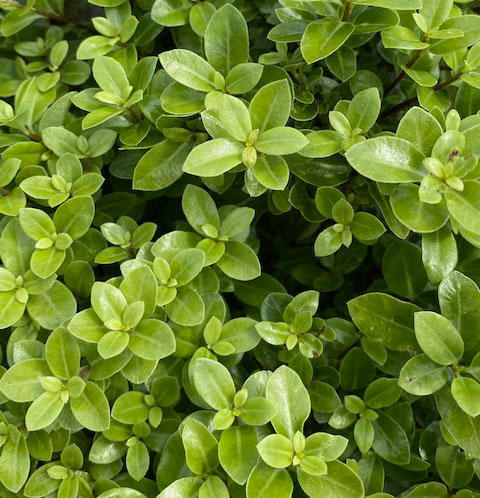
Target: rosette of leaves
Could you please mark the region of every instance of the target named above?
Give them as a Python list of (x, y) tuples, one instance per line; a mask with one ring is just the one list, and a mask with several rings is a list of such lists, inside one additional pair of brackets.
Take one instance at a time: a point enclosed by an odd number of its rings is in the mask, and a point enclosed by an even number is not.
[(100, 34), (87, 37), (82, 40), (77, 49), (76, 56), (80, 61), (92, 59), (105, 55), (113, 51), (118, 47), (127, 44), (129, 40), (133, 37), (139, 24), (139, 20), (131, 12), (131, 8), (129, 2), (112, 2), (112, 5), (101, 5), (105, 7), (105, 17), (94, 17), (91, 19), (94, 29)]
[(135, 357), (135, 361), (141, 365), (154, 367), (158, 360), (171, 354), (175, 349), (175, 338), (169, 326), (163, 321), (153, 317), (155, 311), (157, 294), (157, 283), (153, 272), (147, 267), (141, 267), (132, 271), (120, 282), (118, 288), (111, 283), (97, 282), (92, 286), (91, 299), (92, 308), (84, 310), (74, 316), (69, 325), (69, 329), (74, 336), (86, 342), (97, 344), (97, 350), (102, 358), (109, 359), (122, 354), (127, 348)]
[(59, 158), (56, 164), (56, 173), (51, 176), (36, 175), (30, 176), (21, 182), (20, 187), (27, 195), (33, 198), (47, 201), (49, 206), (53, 208), (64, 202), (71, 197), (86, 196), (90, 196), (96, 193), (104, 182), (103, 176), (96, 172), (84, 173), (80, 160), (71, 153), (67, 153)]
[(139, 226), (133, 218), (125, 216), (121, 216), (116, 223), (112, 222), (103, 223), (100, 228), (103, 236), (110, 243), (114, 245), (108, 247), (96, 254), (95, 258), (95, 262), (101, 264), (109, 264), (122, 261), (128, 258), (134, 257), (136, 253), (145, 243), (150, 242), (154, 235), (157, 228), (156, 224), (149, 222), (144, 223)]
[(33, 273), (41, 278), (46, 278), (54, 274), (60, 267), (66, 258), (73, 241), (79, 238), (86, 233), (93, 219), (94, 213), (94, 202), (90, 196), (79, 196), (69, 200), (57, 208), (52, 219), (49, 215), (40, 209), (30, 208), (22, 208), (19, 214), (20, 226), (27, 236), (35, 242), (35, 248), (31, 256), (30, 265)]
[[(83, 379), (89, 368), (80, 369), (80, 349), (74, 337), (64, 328), (60, 326), (51, 334), (45, 346), (45, 359), (35, 358), (18, 362), (4, 374), (0, 382), (0, 389), (10, 400), (21, 403), (30, 403), (25, 416), (25, 425), (28, 431), (37, 431), (53, 424), (58, 420), (62, 426), (62, 420), (71, 416), (82, 426), (94, 431), (101, 431), (108, 428), (110, 417), (108, 401), (100, 387), (93, 382)], [(23, 383), (22, 388), (18, 386)]]
[(306, 291), (293, 298), (286, 294), (278, 294), (263, 305), (262, 310), (262, 318), (271, 315), (279, 315), (284, 321), (261, 321), (255, 325), (259, 334), (267, 343), (278, 346), (284, 344), (289, 352), (298, 346), (298, 351), (307, 358), (316, 358), (322, 354), (323, 344), (319, 337), (325, 334), (326, 340), (331, 340), (332, 329), (327, 334), (325, 322), (321, 319), (315, 316), (318, 308), (318, 293), (314, 291)]
[[(182, 199), (182, 208), (188, 222), (201, 237), (196, 234), (172, 234), (179, 238), (184, 247), (194, 247), (202, 250), (205, 254), (204, 266), (214, 264), (228, 276), (234, 279), (244, 281), (254, 279), (260, 275), (260, 264), (258, 258), (252, 248), (245, 243), (250, 233), (250, 226), (255, 213), (251, 208), (222, 206), (218, 211), (213, 199), (205, 190), (193, 185), (188, 185), (184, 192)], [(153, 254), (158, 257), (162, 257), (162, 238), (152, 248)]]
[(51, 331), (76, 312), (76, 302), (70, 290), (62, 283), (56, 280), (56, 275), (52, 274), (46, 278), (41, 278), (30, 269), (30, 263), (35, 252), (34, 242), (25, 234), (20, 225), (18, 219), (12, 219), (4, 229), (0, 238), (0, 256), (4, 265), (0, 269), (0, 299), (2, 303), (0, 317), (0, 328), (7, 328), (21, 321), (25, 314), (41, 326)]
[(309, 133), (306, 137), (309, 141), (308, 145), (298, 152), (300, 155), (311, 158), (318, 158), (328, 157), (340, 152), (344, 152), (354, 145), (365, 140), (365, 136), (375, 124), (380, 112), (381, 105), (381, 101), (378, 88), (374, 87), (358, 92), (351, 101), (340, 100), (335, 106), (334, 110), (329, 112), (329, 121), (333, 130), (322, 130)]
[(72, 164), (66, 167), (66, 163), (73, 163), (72, 155), (77, 159), (89, 160), (89, 166), (93, 171), (89, 173), (95, 173), (94, 166), (101, 168), (102, 164), (99, 158), (111, 148), (116, 139), (117, 135), (113, 130), (104, 129), (90, 133), (86, 136), (82, 135), (77, 136), (75, 133), (63, 127), (47, 127), (42, 132), (42, 139), (44, 143), (55, 155), (59, 156), (56, 167), (62, 170), (67, 169), (78, 172), (78, 164)]
[(425, 311), (417, 311), (414, 316), (414, 330), (421, 352), (409, 360), (400, 370), (399, 385), (408, 393), (420, 396), (436, 393), (437, 402), (443, 406), (442, 413), (446, 415), (448, 410), (453, 410), (457, 415), (446, 418), (444, 422), (454, 434), (455, 438), (459, 437), (458, 432), (462, 425), (478, 415), (479, 404), (478, 359), (476, 352), (478, 340), (470, 328), (466, 328), (464, 320), (472, 306), (479, 302), (480, 292), (476, 283), (458, 271), (450, 273), (441, 283), (438, 290), (440, 306), (442, 314)]
[(84, 457), (80, 448), (75, 444), (70, 444), (60, 453), (60, 460), (50, 462), (41, 466), (32, 473), (25, 486), (24, 492), (26, 497), (44, 497), (56, 492), (58, 497), (69, 496), (92, 496), (92, 492), (89, 481), (90, 477), (87, 472), (81, 470), (84, 464)]
[(205, 254), (201, 249), (190, 248), (179, 251), (169, 262), (161, 257), (156, 257), (150, 265), (158, 282), (156, 305), (164, 308), (167, 316), (178, 325), (189, 326), (194, 326), (203, 322), (205, 315), (205, 305), (201, 296), (190, 282), (200, 274), (204, 266)]
[[(150, 392), (129, 391), (122, 394), (117, 398), (112, 408), (112, 422), (108, 430), (104, 431), (103, 437), (117, 445), (117, 451), (126, 452), (126, 464), (128, 472), (135, 480), (140, 481), (145, 475), (148, 470), (150, 463), (149, 449), (154, 451), (159, 448), (162, 431), (160, 425), (163, 418), (163, 410), (167, 410), (168, 416), (168, 408), (173, 406), (180, 400), (180, 388), (176, 378), (171, 376), (164, 376), (153, 381), (150, 388)], [(92, 454), (97, 453), (96, 449), (92, 448)]]
[[(476, 213), (477, 193), (479, 189), (476, 170), (478, 159), (477, 153), (474, 121), (469, 120), (466, 125), (462, 125), (462, 121), (456, 111), (451, 111), (441, 125), (434, 116), (419, 108), (413, 107), (399, 123), (396, 136), (376, 137), (356, 145), (347, 151), (346, 157), (352, 166), (364, 176), (377, 182), (397, 185), (393, 188), (383, 187), (384, 191), (390, 196), (390, 204), (394, 214), (404, 225), (413, 230), (422, 233), (434, 232), (442, 228), (449, 219), (455, 232), (459, 231), (469, 240), (475, 240), (479, 229)], [(425, 126), (418, 130), (414, 125), (423, 122)], [(420, 186), (413, 184), (420, 181)]]
[[(203, 400), (214, 409), (218, 410), (213, 419), (213, 423), (216, 430), (225, 430), (232, 426), (237, 417), (245, 424), (253, 426), (262, 426), (269, 422), (275, 414), (275, 408), (265, 397), (249, 397), (248, 387), (244, 387), (237, 392), (232, 378), (226, 367), (216, 361), (206, 358), (199, 358), (195, 363), (193, 370), (194, 385)], [(210, 388), (213, 384), (214, 389)]]
[(316, 190), (315, 203), (318, 210), (325, 218), (333, 219), (336, 223), (322, 231), (318, 236), (315, 242), (314, 249), (316, 257), (323, 257), (328, 256), (336, 252), (342, 245), (348, 248), (352, 243), (353, 236), (359, 241), (368, 244), (373, 243), (385, 233), (385, 228), (380, 220), (375, 216), (366, 212), (355, 212), (354, 209), (343, 193), (337, 189), (332, 187), (321, 187)]
[[(260, 80), (263, 70), (263, 65), (249, 61), (249, 39), (247, 25), (243, 16), (234, 6), (227, 4), (222, 7), (212, 15), (205, 31), (205, 41), (204, 48), (207, 61), (192, 50), (176, 49), (159, 54), (160, 62), (167, 73), (174, 81), (165, 88), (161, 96), (162, 107), (167, 112), (172, 114), (189, 115), (195, 114), (215, 103), (223, 93), (238, 95), (246, 93), (254, 88)], [(166, 3), (162, 1), (156, 3), (152, 11), (152, 17), (157, 5)], [(190, 7), (193, 2), (187, 1)], [(202, 4), (209, 5), (209, 1)]]
[(156, 61), (155, 57), (147, 57), (138, 62), (128, 75), (121, 64), (111, 57), (101, 56), (95, 58), (92, 68), (93, 76), (99, 87), (85, 90), (72, 98), (72, 102), (81, 109), (89, 112), (82, 121), (82, 130), (88, 130), (122, 114), (127, 114), (132, 123), (139, 126), (142, 120), (142, 116), (135, 105), (142, 101), (144, 91), (147, 87), (155, 71)]
[(285, 79), (265, 86), (255, 95), (248, 108), (241, 100), (229, 95), (220, 96), (214, 105), (202, 113), (202, 120), (206, 129), (214, 139), (196, 146), (189, 154), (184, 163), (184, 172), (204, 177), (214, 177), (224, 174), (242, 163), (247, 169), (245, 175), (245, 183), (247, 190), (252, 196), (256, 196), (268, 189), (283, 190), (289, 181), (288, 164), (282, 156), (293, 154), (303, 149), (308, 142), (302, 133), (297, 129), (285, 126), (289, 116), (291, 104), (290, 90)]

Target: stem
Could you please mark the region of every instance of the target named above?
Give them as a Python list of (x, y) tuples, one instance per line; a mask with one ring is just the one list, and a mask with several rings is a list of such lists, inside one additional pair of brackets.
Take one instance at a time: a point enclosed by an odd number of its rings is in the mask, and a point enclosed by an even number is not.
[(458, 73), (450, 77), (449, 79), (442, 83), (440, 83), (433, 87), (434, 92), (435, 91), (439, 91), (443, 89), (459, 79), (463, 74), (463, 71), (459, 71)]
[[(382, 118), (389, 116), (413, 104), (417, 101), (417, 95), (406, 100), (383, 112), (380, 116)], [(463, 72), (462, 70), (445, 81), (434, 86), (432, 90), (436, 92), (442, 90), (459, 79), (462, 76)]]
[[(404, 70), (402, 70), (392, 82), (385, 88), (385, 92), (383, 93), (386, 95), (392, 91), (397, 85), (397, 84), (401, 82), (406, 75), (406, 74)], [(418, 60), (422, 54), (423, 53), (423, 49), (419, 50), (418, 49), (415, 53), (407, 63), (406, 66), (407, 68), (411, 68)]]
[[(31, 12), (55, 21), (63, 23), (70, 24), (67, 20), (58, 14), (46, 12), (32, 7)], [(25, 9), (25, 6), (13, 1), (9, 0), (0, 0), (0, 6), (13, 7), (11, 8)]]
[(347, 0), (345, 6), (342, 18), (341, 19), (342, 22), (347, 22), (351, 12), (351, 0)]
[(380, 117), (383, 118), (391, 115), (401, 110), (406, 107), (408, 107), (412, 104), (414, 104), (417, 100), (417, 96), (414, 96), (396, 105), (390, 109), (382, 113), (381, 113)]
[(80, 371), (79, 376), (79, 377), (83, 379), (89, 372), (91, 369), (91, 364), (87, 365)]
[[(35, 8), (30, 9), (30, 13), (31, 12), (38, 15), (48, 19), (54, 22), (80, 27), (86, 29), (91, 32), (97, 34), (96, 30), (89, 27), (80, 25), (68, 20), (62, 16), (56, 13), (52, 12), (48, 12)], [(8, 7), (20, 9), (25, 9), (25, 6), (11, 0), (0, 0), (0, 7)]]

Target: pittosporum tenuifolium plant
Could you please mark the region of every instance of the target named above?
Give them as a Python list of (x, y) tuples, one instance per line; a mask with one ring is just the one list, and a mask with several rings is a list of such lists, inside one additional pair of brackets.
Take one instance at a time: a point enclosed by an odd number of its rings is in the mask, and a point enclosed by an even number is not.
[(11, 498), (480, 498), (480, 0), (0, 0), (0, 497)]

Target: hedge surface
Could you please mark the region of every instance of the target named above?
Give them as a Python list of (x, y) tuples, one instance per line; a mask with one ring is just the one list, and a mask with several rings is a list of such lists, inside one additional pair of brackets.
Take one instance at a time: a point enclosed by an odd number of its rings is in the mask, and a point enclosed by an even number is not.
[(4, 498), (419, 498), (480, 498), (480, 114), (480, 1), (474, 0), (25, 0), (0, 0), (0, 495)]

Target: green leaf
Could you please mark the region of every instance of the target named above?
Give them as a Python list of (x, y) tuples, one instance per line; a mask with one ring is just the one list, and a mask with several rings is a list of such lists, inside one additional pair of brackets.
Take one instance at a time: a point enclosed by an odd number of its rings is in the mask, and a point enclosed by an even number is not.
[(244, 426), (233, 426), (223, 431), (219, 442), (218, 451), (219, 460), (222, 467), (227, 473), (237, 484), (244, 485), (258, 460), (258, 454), (256, 449), (258, 442), (258, 436), (254, 427)]
[(161, 53), (159, 57), (161, 64), (166, 71), (173, 79), (186, 86), (195, 90), (207, 92), (216, 90), (215, 79), (215, 69), (209, 63), (193, 52), (183, 49), (176, 49), (170, 51)]
[(286, 366), (281, 366), (272, 374), (268, 381), (266, 388), (266, 397), (275, 407), (277, 411), (271, 422), (278, 433), (292, 439), (297, 431), (303, 432), (303, 426), (309, 415), (311, 408), (309, 395), (300, 378), (296, 372)]
[(472, 417), (475, 417), (480, 414), (480, 386), (476, 380), (465, 377), (457, 377), (452, 382), (452, 396), (463, 411)]
[(80, 361), (81, 357), (79, 348), (74, 337), (65, 329), (61, 327), (53, 331), (46, 341), (45, 348), (45, 356), (49, 367), (54, 375), (64, 380), (77, 375), (80, 367)]
[(105, 36), (100, 35), (96, 35), (87, 38), (82, 41), (79, 46), (77, 50), (77, 58), (81, 60), (90, 59), (94, 59), (97, 57), (105, 55), (111, 51), (116, 42), (114, 38), (109, 38)]
[(375, 123), (380, 112), (381, 102), (380, 96), (377, 88), (375, 87), (357, 93), (348, 106), (347, 117), (352, 129), (358, 128), (363, 132), (367, 132)]
[(307, 63), (311, 64), (327, 57), (340, 48), (348, 39), (354, 30), (353, 24), (346, 22), (342, 22), (332, 18), (325, 18), (313, 22), (308, 25), (302, 37), (300, 45), (302, 55)]
[(130, 336), (129, 347), (133, 353), (142, 358), (148, 360), (156, 360), (167, 357), (175, 351), (175, 337), (170, 327), (165, 322), (155, 319), (147, 319), (140, 322)]
[(395, 216), (406, 226), (415, 232), (426, 233), (432, 233), (443, 227), (448, 220), (449, 214), (444, 203), (434, 204), (428, 204), (420, 200), (419, 195), (419, 187), (412, 184), (402, 184), (397, 186), (390, 197), (390, 203)]
[(62, 127), (50, 127), (42, 130), (42, 138), (45, 145), (57, 155), (61, 156), (65, 154), (72, 154), (77, 157), (81, 157), (82, 155), (77, 146), (77, 136), (70, 131)]
[(442, 129), (438, 121), (430, 113), (419, 107), (411, 107), (400, 121), (397, 130), (397, 137), (408, 141), (412, 144), (428, 158), (431, 154), (433, 147), (442, 134)]
[(348, 440), (342, 436), (333, 435), (326, 433), (315, 433), (306, 438), (304, 453), (305, 455), (309, 455), (317, 457), (327, 462), (334, 461), (342, 455), (348, 444)]
[(55, 421), (62, 411), (65, 405), (65, 404), (60, 398), (60, 393), (56, 392), (44, 392), (31, 404), (26, 414), (25, 423), (28, 431), (36, 431), (46, 427)]
[(232, 407), (235, 393), (235, 386), (228, 370), (223, 365), (216, 361), (205, 358), (200, 358), (195, 362), (194, 369), (194, 381), (197, 391), (208, 404), (217, 410), (219, 410)]
[(262, 498), (289, 498), (292, 496), (293, 488), (293, 483), (288, 473), (285, 469), (276, 469), (272, 468), (263, 462), (259, 462), (253, 469), (248, 479), (246, 491), (247, 498), (257, 498), (258, 496), (262, 496)]
[(85, 234), (93, 220), (95, 209), (92, 197), (88, 196), (79, 196), (69, 200), (60, 206), (56, 211), (53, 219), (58, 233), (68, 233), (74, 240), (79, 238)]
[(428, 48), (429, 44), (421, 41), (414, 31), (404, 26), (394, 26), (385, 30), (381, 34), (384, 48), (391, 49), (416, 50), (420, 50)]
[(191, 498), (198, 496), (198, 492), (203, 482), (197, 477), (186, 477), (177, 480), (164, 489), (158, 496), (158, 498), (175, 498), (179, 496)]
[(31, 239), (36, 240), (44, 238), (49, 238), (56, 230), (54, 223), (46, 213), (40, 210), (31, 208), (24, 208), (20, 210), (19, 216), (20, 224), (23, 230)]
[(356, 473), (348, 466), (338, 461), (332, 461), (327, 464), (328, 468), (328, 473), (324, 475), (311, 475), (302, 470), (298, 471), (299, 482), (302, 488), (307, 494), (313, 498), (360, 498), (364, 496), (364, 485)]
[(141, 441), (137, 441), (135, 445), (128, 448), (126, 459), (126, 464), (127, 470), (130, 476), (137, 481), (139, 481), (144, 477), (148, 470), (150, 462), (150, 458), (148, 450), (145, 444)]
[(372, 180), (387, 183), (417, 182), (422, 180), (424, 174), (422, 170), (422, 162), (425, 156), (415, 146), (405, 140), (394, 137), (377, 137), (360, 143), (350, 148), (346, 154), (347, 159), (353, 168), (362, 175)]
[(272, 128), (260, 134), (255, 143), (255, 148), (259, 151), (265, 154), (276, 155), (283, 155), (292, 154), (298, 152), (308, 144), (308, 141), (304, 135), (297, 129), (289, 127), (275, 127), (277, 128)]
[(378, 239), (386, 230), (381, 221), (376, 217), (368, 213), (359, 212), (354, 214), (350, 227), (353, 235), (358, 239), (364, 241), (370, 241)]
[(236, 241), (229, 241), (225, 243), (225, 253), (217, 262), (217, 266), (228, 276), (236, 280), (245, 281), (252, 280), (260, 276), (261, 271), (260, 267), (260, 263), (256, 254), (250, 247), (243, 243)]
[(258, 452), (262, 458), (270, 467), (277, 468), (286, 468), (291, 464), (294, 453), (293, 446), (290, 440), (286, 437), (279, 434), (272, 434), (261, 440), (257, 447)]
[(458, 406), (451, 393), (449, 387), (446, 387), (435, 393), (435, 399), (437, 408), (443, 423), (455, 442), (467, 453), (472, 454), (476, 459), (480, 454), (480, 421), (479, 417), (472, 418), (468, 415)]
[(464, 191), (458, 191), (451, 189), (448, 190), (445, 196), (449, 212), (458, 222), (463, 227), (476, 234), (480, 234), (480, 225), (479, 221), (480, 211), (480, 183), (473, 181), (464, 182)]
[(185, 189), (182, 198), (182, 209), (190, 225), (198, 232), (203, 234), (202, 226), (211, 225), (218, 229), (220, 226), (220, 220), (215, 203), (210, 195), (203, 189), (194, 185), (188, 185)]
[(434, 283), (438, 283), (450, 273), (454, 270), (457, 264), (458, 256), (457, 245), (454, 237), (451, 231), (448, 227), (444, 226), (441, 229), (429, 234), (424, 234), (422, 238), (422, 260), (430, 282)]
[(182, 167), (185, 160), (192, 148), (192, 142), (188, 141), (177, 143), (166, 140), (157, 144), (142, 157), (135, 168), (133, 180), (133, 187), (139, 190), (156, 191), (167, 187), (176, 181), (182, 174)]
[(384, 255), (382, 265), (382, 271), (388, 286), (391, 291), (401, 296), (412, 300), (423, 291), (427, 283), (427, 276), (423, 268), (421, 261), (421, 250), (417, 245), (404, 241), (396, 241), (387, 250)]
[(376, 409), (390, 406), (396, 403), (400, 397), (402, 393), (401, 389), (398, 385), (397, 379), (379, 378), (372, 382), (365, 391), (364, 396), (365, 403), (370, 407)]
[(205, 31), (205, 52), (208, 62), (217, 70), (226, 76), (231, 69), (239, 64), (247, 63), (249, 58), (249, 45), (247, 24), (242, 14), (234, 6), (227, 4), (217, 10), (210, 20)]
[(177, 286), (182, 286), (193, 280), (201, 271), (204, 265), (205, 259), (205, 253), (199, 249), (191, 248), (193, 249), (186, 249), (178, 253), (172, 260), (170, 264), (171, 272), (171, 277), (177, 281)]
[(317, 237), (315, 241), (314, 248), (316, 258), (317, 257), (323, 257), (328, 256), (335, 253), (343, 244), (342, 239), (342, 234), (335, 229), (334, 226), (330, 226), (321, 232)]
[(122, 98), (126, 100), (128, 96), (125, 93), (129, 84), (125, 71), (120, 63), (110, 57), (101, 56), (94, 59), (92, 69), (93, 75), (97, 83), (104, 92), (107, 92)]
[(414, 333), (414, 313), (420, 309), (412, 303), (406, 303), (386, 294), (373, 292), (355, 298), (347, 303), (349, 312), (354, 323), (364, 335), (380, 342), (390, 349), (401, 351), (417, 347), (416, 339)]
[(410, 447), (407, 435), (402, 427), (391, 417), (379, 410), (378, 417), (373, 423), (375, 432), (375, 436), (372, 447), (376, 454), (389, 462), (399, 465), (408, 464), (410, 460)]
[(476, 15), (463, 15), (456, 17), (451, 17), (444, 22), (440, 27), (443, 30), (460, 30), (463, 32), (463, 36), (459, 36), (452, 39), (441, 40), (437, 40), (430, 48), (431, 53), (436, 54), (445, 54), (457, 51), (472, 45), (480, 39), (479, 29), (480, 27), (480, 18)]
[(244, 103), (238, 98), (228, 95), (222, 95), (216, 108), (220, 122), (227, 134), (236, 140), (245, 143), (252, 129), (251, 121), (248, 109)]
[(102, 322), (114, 319), (121, 322), (123, 318), (123, 313), (127, 305), (127, 302), (122, 292), (117, 288), (110, 284), (96, 281), (92, 288), (91, 301), (93, 308)]
[(442, 388), (448, 380), (448, 376), (447, 369), (443, 366), (433, 361), (425, 354), (420, 354), (408, 360), (402, 368), (400, 372), (398, 383), (401, 388), (411, 394), (419, 396), (423, 396), (431, 394)]
[(276, 413), (275, 407), (267, 400), (261, 397), (253, 397), (255, 398), (248, 399), (241, 409), (241, 418), (246, 424), (256, 426), (262, 426), (268, 423)]
[(183, 443), (185, 450), (187, 464), (190, 469), (196, 474), (202, 475), (210, 472), (218, 466), (218, 443), (215, 438), (201, 422), (189, 417), (184, 424), (181, 433)]
[(230, 170), (242, 162), (242, 154), (244, 146), (238, 142), (229, 139), (221, 138), (217, 138), (206, 142), (197, 146), (190, 152), (183, 165), (183, 171), (193, 175), (205, 177), (212, 177), (220, 175)]
[[(152, 270), (146, 266), (135, 268), (126, 275), (119, 288), (129, 305), (141, 302), (143, 305), (143, 313), (140, 314), (140, 318), (146, 318), (151, 316), (154, 312), (156, 307), (157, 293), (157, 281)], [(125, 321), (125, 315), (121, 318)], [(132, 322), (127, 325), (134, 325)], [(135, 325), (139, 322), (136, 320)]]
[(464, 345), (460, 334), (451, 322), (437, 313), (422, 311), (415, 313), (415, 334), (419, 344), (423, 351), (435, 362), (444, 365), (456, 364), (458, 360), (462, 357), (464, 350)]
[(178, 289), (175, 300), (165, 306), (165, 311), (170, 319), (179, 325), (190, 326), (197, 325), (202, 322), (205, 316), (205, 305), (201, 296), (191, 287), (187, 285)]
[(442, 315), (452, 322), (461, 335), (465, 345), (465, 349), (469, 350), (478, 345), (479, 339), (475, 331), (480, 324), (480, 291), (476, 283), (472, 280), (458, 271), (454, 271), (442, 280), (439, 287), (439, 302)]
[(14, 493), (18, 493), (27, 479), (30, 471), (30, 457), (26, 441), (22, 435), (15, 427), (9, 426), (10, 437), (3, 447), (0, 459), (0, 480), (5, 487)]
[(287, 80), (283, 79), (263, 85), (251, 100), (249, 108), (253, 130), (258, 129), (260, 133), (273, 128), (285, 126), (289, 118), (291, 109), (291, 95), (289, 86)]
[(252, 169), (255, 178), (265, 187), (272, 190), (284, 190), (288, 182), (290, 175), (288, 165), (282, 157), (274, 156), (259, 156), (257, 159), (255, 164)]
[(243, 63), (237, 65), (230, 70), (226, 76), (226, 88), (230, 94), (236, 95), (245, 93), (254, 88), (261, 78), (263, 71), (263, 65), (256, 63), (249, 62)]
[(75, 314), (77, 307), (77, 303), (73, 295), (67, 286), (57, 280), (50, 289), (44, 293), (31, 296), (28, 303), (28, 311), (31, 317), (39, 323), (39, 325), (48, 330), (53, 330), (59, 326), (65, 321), (71, 318)]
[(25, 304), (18, 301), (16, 295), (16, 289), (9, 290), (11, 291), (0, 292), (0, 329), (4, 329), (9, 327), (13, 325), (23, 316), (25, 309)]
[(17, 402), (29, 402), (39, 397), (44, 391), (40, 383), (41, 378), (52, 374), (45, 359), (29, 359), (11, 366), (3, 375), (0, 381), (0, 390), (10, 399)]
[(104, 393), (97, 385), (92, 382), (86, 382), (85, 388), (80, 396), (76, 398), (71, 398), (70, 403), (71, 409), (74, 416), (80, 424), (89, 430), (98, 432), (106, 430), (110, 424), (110, 412), (109, 405)]

